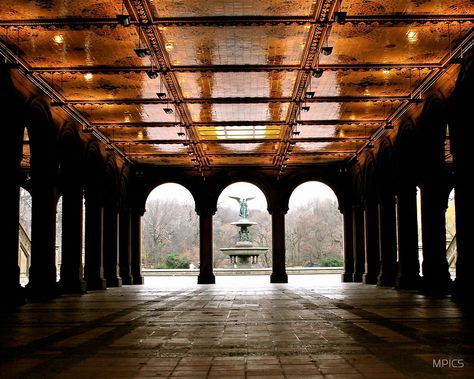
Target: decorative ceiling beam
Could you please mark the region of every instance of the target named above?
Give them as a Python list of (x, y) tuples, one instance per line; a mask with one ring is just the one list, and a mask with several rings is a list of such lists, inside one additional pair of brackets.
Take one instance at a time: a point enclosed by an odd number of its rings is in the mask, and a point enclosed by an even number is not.
[[(149, 66), (68, 66), (60, 67), (32, 67), (28, 70), (33, 73), (97, 73), (106, 73), (114, 74), (134, 72), (143, 73), (152, 70), (156, 71), (160, 73), (165, 73), (170, 70), (174, 72), (207, 72), (211, 73), (216, 72), (261, 72), (296, 71), (300, 70), (300, 65), (221, 65), (207, 66), (204, 65), (200, 66), (173, 66), (169, 69), (159, 69)], [(319, 68), (324, 70), (337, 71), (346, 71), (351, 70), (358, 71), (419, 69), (432, 69), (441, 68), (442, 64), (425, 63), (411, 64), (400, 64), (396, 63), (390, 64), (383, 64), (364, 63), (360, 64), (320, 64)]]
[[(151, 17), (146, 17), (140, 21), (134, 20), (132, 17), (131, 25), (138, 26), (146, 26), (153, 25), (163, 27), (186, 26), (197, 26), (201, 27), (212, 26), (220, 26), (237, 25), (250, 26), (273, 25), (304, 25), (308, 24), (317, 25), (330, 25), (334, 23), (332, 20), (324, 19), (315, 20), (313, 17), (299, 16), (216, 16), (194, 17), (165, 17), (155, 18)], [(369, 15), (352, 15), (348, 14), (344, 23), (353, 24), (369, 24), (373, 23), (382, 24), (397, 24), (402, 23), (406, 24), (421, 23), (474, 22), (474, 16), (469, 14), (447, 15), (415, 14), (391, 14)], [(0, 20), (0, 27), (29, 27), (62, 28), (81, 29), (89, 27), (119, 26), (118, 18), (92, 18), (69, 17), (65, 18), (47, 18), (12, 20)], [(140, 2), (134, 1), (134, 5)]]
[[(299, 103), (303, 101), (307, 103), (362, 102), (375, 102), (398, 101), (409, 101), (412, 99), (408, 96), (323, 96), (319, 97), (307, 98), (303, 100), (293, 100), (288, 97), (277, 98), (265, 97), (240, 97), (218, 98), (185, 98), (181, 103), (200, 104), (238, 104), (243, 103), (247, 104), (274, 103)], [(66, 100), (63, 104), (85, 105), (92, 104), (96, 105), (105, 104), (110, 104), (114, 105), (127, 104), (180, 104), (181, 102), (170, 101), (170, 99), (130, 99), (106, 99), (88, 100), (84, 99), (72, 100)]]
[[(301, 120), (294, 124), (297, 125), (311, 125), (315, 126), (322, 125), (340, 125), (365, 126), (380, 126), (386, 121), (385, 119), (369, 120), (359, 120), (341, 119), (339, 120)], [(193, 122), (193, 125), (199, 127), (211, 127), (240, 126), (244, 127), (249, 126), (277, 126), (286, 127), (288, 126), (285, 121), (267, 121), (263, 120), (261, 121), (230, 121), (208, 122)], [(176, 123), (158, 122), (110, 122), (108, 123), (94, 123), (90, 126), (94, 128), (123, 127), (121, 128), (134, 127), (144, 128), (153, 127), (176, 127), (180, 125)]]
[[(277, 138), (269, 139), (259, 139), (255, 138), (253, 139), (201, 139), (198, 143), (213, 145), (228, 144), (272, 144), (282, 142), (287, 142)], [(176, 139), (168, 140), (150, 139), (146, 140), (142, 139), (112, 139), (112, 143), (119, 145), (141, 144), (145, 145), (154, 144), (162, 145), (177, 144), (182, 144), (186, 141)], [(370, 137), (316, 137), (312, 138), (308, 137), (306, 138), (300, 138), (292, 140), (296, 143), (313, 142), (333, 142), (352, 143), (365, 141)]]

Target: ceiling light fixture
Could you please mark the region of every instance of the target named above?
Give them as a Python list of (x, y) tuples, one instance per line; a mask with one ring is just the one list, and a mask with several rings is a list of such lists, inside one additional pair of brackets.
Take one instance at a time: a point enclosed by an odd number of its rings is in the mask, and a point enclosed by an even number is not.
[(127, 27), (131, 25), (131, 19), (129, 15), (119, 14), (120, 15), (116, 15), (117, 21), (119, 24), (125, 27)]
[(146, 71), (147, 76), (151, 79), (154, 79), (158, 78), (159, 75), (157, 71), (149, 70)]
[(185, 135), (186, 134), (182, 131), (177, 132), (177, 135), (180, 137), (184, 137)]
[(143, 58), (147, 56), (151, 55), (149, 49), (145, 48), (137, 48), (133, 50), (135, 51), (135, 52), (138, 57)]
[(321, 78), (321, 75), (322, 77), (324, 71), (321, 69), (318, 69), (314, 70), (312, 75), (313, 75), (314, 78)]
[(306, 94), (306, 98), (311, 99), (314, 97), (315, 93), (314, 91), (307, 91)]
[(332, 46), (326, 46), (321, 48), (321, 53), (326, 56), (328, 56), (332, 54), (333, 48)]
[(166, 93), (162, 92), (159, 92), (157, 93), (156, 94), (159, 99), (166, 99), (167, 97)]
[(124, 1), (122, 0), (121, 5), (121, 14), (116, 15), (117, 20), (119, 24), (125, 27), (126, 27), (130, 26), (131, 22), (130, 16), (124, 14)]
[(300, 131), (295, 130), (295, 131), (292, 132), (292, 134), (296, 136), (300, 135)]
[(164, 108), (163, 107), (163, 111), (167, 114), (171, 114), (173, 113), (173, 109), (168, 107)]
[(338, 23), (339, 24), (343, 24), (346, 20), (347, 12), (342, 11), (338, 11), (334, 13), (334, 22)]
[(305, 105), (301, 107), (301, 111), (305, 112), (309, 112), (310, 108), (310, 106), (306, 105)]
[(387, 121), (384, 126), (384, 127), (386, 130), (390, 130), (394, 128), (394, 127), (391, 121)]
[(90, 80), (94, 79), (93, 78), (93, 74), (89, 72), (90, 73), (85, 73), (84, 75), (84, 79), (89, 81)]

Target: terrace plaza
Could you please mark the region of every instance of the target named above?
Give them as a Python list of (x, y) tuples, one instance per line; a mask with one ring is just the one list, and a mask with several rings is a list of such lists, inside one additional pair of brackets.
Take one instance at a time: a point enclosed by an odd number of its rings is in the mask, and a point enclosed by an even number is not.
[[(0, 377), (130, 377), (153, 376), (205, 378), (329, 378), (474, 377), (472, 308), (473, 302), (474, 241), (471, 236), (474, 201), (472, 188), (474, 125), (474, 2), (470, 0), (212, 0), (31, 0), (1, 0), (0, 5), (0, 118), (3, 156), (0, 267)], [(199, 219), (199, 275), (144, 279), (141, 266), (141, 221), (149, 193), (159, 185), (172, 182), (182, 185), (192, 194)], [(266, 276), (214, 276), (213, 220), (219, 195), (229, 184), (245, 181), (259, 187), (265, 196), (271, 218), (271, 272)], [(343, 221), (344, 267), (342, 275), (287, 275), (285, 244), (285, 217), (293, 190), (307, 181), (323, 182), (335, 192)], [(31, 233), (26, 244), (20, 224), (20, 188), (32, 196)], [(447, 247), (446, 228), (448, 198), (455, 196), (455, 234)], [(62, 199), (61, 236), (55, 237), (58, 199)], [(25, 269), (28, 284), (21, 285)]]

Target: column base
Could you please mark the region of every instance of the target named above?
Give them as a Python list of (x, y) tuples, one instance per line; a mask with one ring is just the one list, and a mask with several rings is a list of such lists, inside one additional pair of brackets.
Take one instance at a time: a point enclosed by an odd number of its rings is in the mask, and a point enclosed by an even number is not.
[(130, 285), (134, 284), (133, 281), (133, 277), (129, 275), (130, 276), (122, 276), (121, 274), (122, 284), (125, 285)]
[(107, 287), (121, 287), (122, 285), (122, 279), (119, 277), (114, 277), (110, 278), (106, 278), (106, 281)]
[(270, 277), (270, 283), (288, 283), (288, 275), (285, 273), (272, 273)]
[(205, 274), (201, 274), (201, 272), (198, 276), (198, 280), (197, 283), (200, 284), (215, 284), (215, 276), (213, 273)]
[(60, 280), (59, 285), (62, 294), (71, 293), (85, 293), (87, 288), (87, 284), (85, 280), (81, 280), (79, 279), (75, 281), (64, 281)]
[(59, 297), (61, 293), (59, 285), (57, 282), (47, 283), (36, 283), (30, 281), (25, 288), (26, 296), (27, 300), (34, 302), (41, 302), (50, 300)]
[(141, 275), (133, 275), (133, 285), (143, 285), (144, 283), (144, 277)]
[(363, 274), (359, 273), (353, 273), (353, 282), (355, 282), (359, 283), (363, 281)]
[(104, 290), (107, 288), (106, 281), (104, 278), (97, 278), (95, 279), (87, 279), (87, 290)]
[(341, 275), (341, 281), (344, 282), (348, 282), (346, 283), (353, 282), (353, 273), (344, 273), (342, 274)]
[(366, 273), (363, 276), (363, 282), (364, 284), (373, 285), (377, 284), (377, 276), (376, 274)]
[(420, 281), (420, 291), (424, 294), (432, 296), (443, 296), (451, 294), (453, 290), (453, 283), (451, 279), (442, 280), (435, 278), (430, 278), (422, 277)]
[(0, 304), (0, 310), (5, 308), (5, 309), (14, 307), (22, 305), (26, 303), (26, 293), (25, 289), (18, 284), (18, 285), (10, 288), (6, 287), (1, 287), (5, 290), (4, 295)]
[(471, 310), (474, 308), (474, 297), (472, 293), (472, 282), (467, 283), (463, 282), (456, 278), (453, 284), (452, 300), (462, 307), (467, 308)]
[(401, 289), (414, 290), (420, 289), (420, 285), (421, 279), (419, 275), (402, 275), (397, 278), (396, 283), (396, 287)]
[(382, 274), (378, 276), (377, 285), (381, 287), (395, 287), (395, 279), (393, 275)]

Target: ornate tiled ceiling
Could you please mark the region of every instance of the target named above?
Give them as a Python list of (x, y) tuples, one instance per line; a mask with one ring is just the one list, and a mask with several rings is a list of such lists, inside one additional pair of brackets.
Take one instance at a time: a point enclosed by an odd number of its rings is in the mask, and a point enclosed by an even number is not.
[[(435, 81), (450, 73), (448, 68), (456, 63), (456, 58), (473, 43), (474, 0), (326, 0), (269, 0), (259, 1), (237, 0), (127, 0), (123, 1), (59, 0), (38, 1), (2, 0), (0, 4), (0, 53), (11, 62), (18, 62), (24, 72), (51, 100), (52, 104), (65, 110), (82, 123), (84, 130), (90, 132), (130, 162), (139, 165), (194, 167), (203, 170), (226, 166), (245, 165), (274, 168), (280, 170), (307, 165), (344, 164), (385, 131), (384, 126), (393, 121), (409, 107), (420, 100), (421, 94)], [(124, 26), (116, 15), (130, 16), (130, 26)]]

